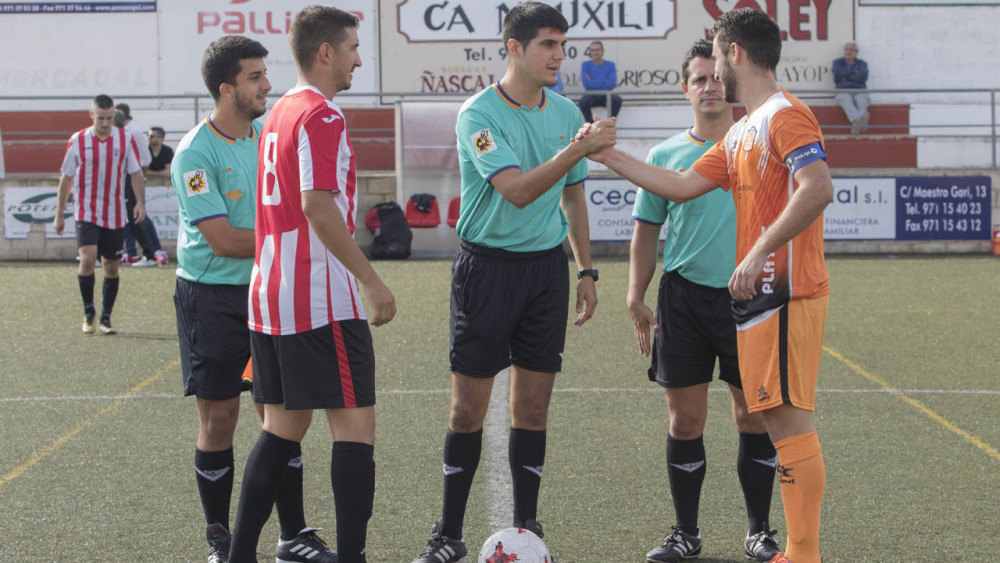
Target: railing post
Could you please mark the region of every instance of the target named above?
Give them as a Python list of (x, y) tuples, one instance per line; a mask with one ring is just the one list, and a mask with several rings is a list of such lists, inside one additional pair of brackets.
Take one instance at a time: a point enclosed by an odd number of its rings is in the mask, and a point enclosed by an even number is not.
[(990, 93), (991, 105), (990, 103), (991, 111), (991, 137), (992, 167), (997, 169), (997, 131), (996, 108), (996, 90), (991, 90)]
[(199, 106), (199, 97), (194, 95), (194, 117), (193, 126), (197, 126), (199, 119), (199, 113), (200, 115)]

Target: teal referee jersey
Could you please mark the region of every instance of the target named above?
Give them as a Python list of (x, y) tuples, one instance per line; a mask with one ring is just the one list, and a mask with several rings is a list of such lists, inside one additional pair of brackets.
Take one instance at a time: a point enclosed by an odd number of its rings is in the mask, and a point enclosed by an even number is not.
[(499, 172), (512, 168), (527, 171), (547, 162), (570, 143), (582, 124), (582, 115), (572, 101), (544, 89), (541, 103), (535, 107), (526, 107), (511, 99), (497, 83), (476, 94), (464, 103), (458, 115), (456, 126), (458, 154), (461, 177), (461, 199), (460, 218), (455, 230), (461, 239), (475, 244), (517, 252), (529, 252), (549, 249), (560, 245), (568, 233), (568, 222), (560, 206), (562, 188), (584, 181), (589, 175), (586, 159), (583, 159), (541, 196), (521, 210), (505, 199), (489, 182)]
[(199, 222), (224, 216), (232, 227), (254, 230), (256, 181), (258, 154), (258, 142), (261, 126), (259, 122), (253, 122), (251, 136), (241, 139), (230, 138), (217, 129), (209, 118), (185, 135), (178, 147), (171, 168), (171, 180), (176, 193), (179, 207), (179, 233), (177, 243), (178, 277), (197, 283), (216, 284), (249, 285), (254, 258), (222, 257), (215, 255), (197, 226)]
[[(663, 271), (678, 273), (691, 282), (714, 288), (726, 288), (735, 268), (736, 228), (736, 213), (732, 195), (719, 187), (683, 204), (671, 202), (639, 188), (632, 215), (635, 220), (660, 226), (669, 219), (663, 257)], [(715, 143), (695, 138), (690, 130), (669, 138), (653, 148), (647, 156), (647, 163), (668, 169), (682, 171), (687, 169)]]

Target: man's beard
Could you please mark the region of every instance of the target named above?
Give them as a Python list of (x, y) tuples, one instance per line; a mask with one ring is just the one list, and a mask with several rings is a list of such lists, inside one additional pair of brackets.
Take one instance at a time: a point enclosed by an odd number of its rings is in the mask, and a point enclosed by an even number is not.
[(239, 91), (235, 91), (235, 106), (236, 110), (251, 119), (255, 119), (263, 115), (265, 111), (256, 108), (254, 103), (255, 98), (244, 97)]
[(733, 69), (728, 60), (724, 60), (724, 64), (723, 73), (719, 76), (723, 83), (725, 94), (725, 99), (727, 103), (739, 103), (736, 95), (737, 89), (737, 78)]

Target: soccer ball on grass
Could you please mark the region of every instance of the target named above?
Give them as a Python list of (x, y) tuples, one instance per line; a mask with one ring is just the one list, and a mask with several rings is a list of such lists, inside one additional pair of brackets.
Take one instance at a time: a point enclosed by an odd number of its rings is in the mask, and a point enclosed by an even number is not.
[(543, 540), (529, 530), (514, 527), (502, 530), (497, 532), (487, 539), (480, 552), (477, 563), (553, 563), (552, 558)]

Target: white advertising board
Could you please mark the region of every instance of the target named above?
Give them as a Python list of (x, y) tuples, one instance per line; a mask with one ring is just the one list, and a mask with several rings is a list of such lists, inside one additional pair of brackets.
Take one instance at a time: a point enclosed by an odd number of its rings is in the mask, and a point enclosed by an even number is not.
[(896, 238), (896, 178), (890, 177), (880, 178), (833, 178), (834, 198), (824, 211), (824, 238), (830, 240), (891, 240)]
[[(75, 238), (75, 221), (73, 217), (72, 195), (64, 213), (65, 227), (63, 235), (56, 235), (52, 223), (55, 215), (57, 192), (56, 187), (25, 187), (13, 186), (4, 188), (4, 238), (9, 239), (23, 239), (27, 238), (33, 224), (40, 223), (45, 225), (46, 238)], [(176, 239), (178, 231), (178, 209), (175, 192), (172, 187), (151, 187), (146, 190), (147, 214), (156, 226), (159, 239)]]
[[(829, 0), (707, 0), (702, 2), (673, 0), (544, 0), (562, 11), (570, 26), (561, 76), (567, 91), (581, 91), (580, 64), (587, 59), (587, 49), (591, 39), (604, 41), (606, 59), (616, 62), (620, 90), (676, 91), (679, 87), (681, 62), (685, 51), (711, 28), (716, 17), (736, 7), (755, 6), (768, 12), (779, 23), (785, 43), (776, 76), (780, 85), (791, 88), (832, 88), (831, 60), (842, 55), (843, 43), (853, 38), (853, 5)], [(469, 0), (380, 0), (381, 36), (381, 82), (383, 92), (415, 91), (424, 92), (472, 93), (499, 79), (506, 68), (506, 54), (501, 43), (502, 18), (516, 2)]]
[[(171, 0), (159, 2), (160, 72), (160, 94), (207, 94), (200, 72), (202, 56), (208, 44), (225, 35), (244, 35), (260, 42), (270, 51), (267, 58), (268, 76), (274, 93), (282, 93), (292, 88), (297, 80), (294, 62), (288, 42), (287, 33), (294, 15), (309, 5), (316, 4), (315, 0), (284, 0), (280, 2), (268, 0)], [(359, 36), (362, 65), (354, 74), (351, 90), (355, 92), (375, 92), (376, 41), (377, 25), (374, 0), (337, 0), (336, 7), (353, 13), (360, 18)]]

